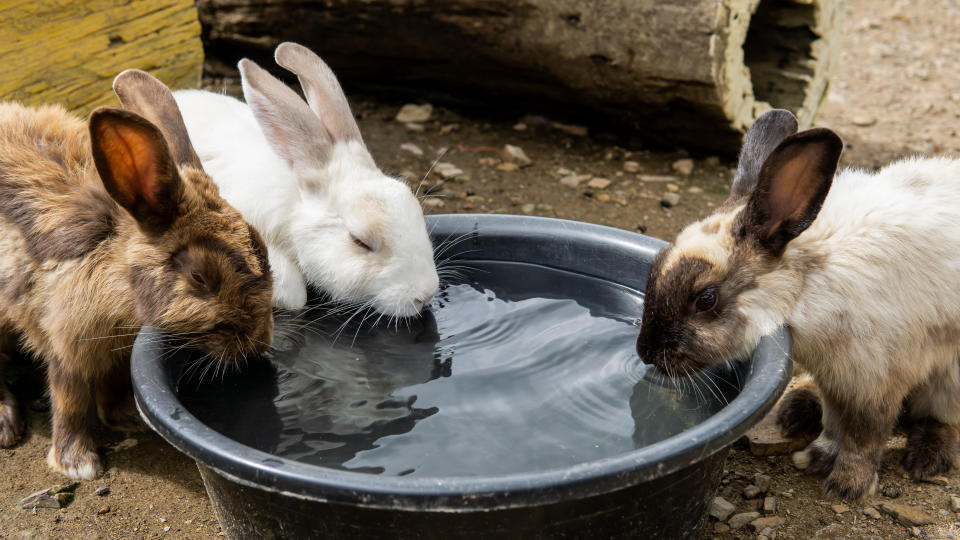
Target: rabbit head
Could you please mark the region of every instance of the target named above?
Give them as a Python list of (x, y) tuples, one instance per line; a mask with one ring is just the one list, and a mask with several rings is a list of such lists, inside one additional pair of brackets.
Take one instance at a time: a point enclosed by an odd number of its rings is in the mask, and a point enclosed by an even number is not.
[(429, 302), (438, 289), (438, 277), (433, 258), (433, 248), (425, 224), (421, 206), (407, 184), (380, 172), (362, 140), (359, 129), (336, 77), (322, 60), (304, 47), (285, 42), (276, 49), (276, 62), (298, 76), (307, 98), (307, 104), (292, 90), (251, 61), (244, 59), (239, 63), (245, 99), (272, 149), (290, 167), (297, 184), (298, 200), (289, 217), (288, 250), (293, 252), (308, 282), (318, 287), (332, 299), (371, 307), (385, 315), (400, 317), (416, 315)]
[(264, 352), (272, 341), (272, 283), (265, 244), (257, 231), (244, 221), (239, 213), (221, 198), (215, 185), (204, 172), (193, 149), (177, 107), (169, 90), (159, 81), (141, 70), (126, 70), (115, 78), (114, 89), (126, 110), (100, 108), (90, 118), (91, 143), (96, 167), (109, 195), (132, 216), (137, 225), (125, 252), (130, 287), (134, 291), (137, 316), (144, 323), (186, 337), (190, 345), (223, 362), (233, 362), (248, 354)]
[[(791, 241), (805, 231), (817, 216), (832, 183), (843, 144), (837, 135), (826, 129), (812, 129), (797, 134), (797, 119), (786, 110), (771, 110), (758, 118), (747, 133), (729, 198), (714, 214), (683, 229), (673, 244), (663, 249), (654, 259), (649, 277), (637, 350), (642, 360), (668, 376), (690, 374), (717, 362), (743, 356), (754, 348), (761, 337), (780, 326), (798, 290), (793, 281), (802, 280), (806, 265), (813, 264), (802, 257), (783, 257)], [(789, 265), (788, 272), (771, 272)]]

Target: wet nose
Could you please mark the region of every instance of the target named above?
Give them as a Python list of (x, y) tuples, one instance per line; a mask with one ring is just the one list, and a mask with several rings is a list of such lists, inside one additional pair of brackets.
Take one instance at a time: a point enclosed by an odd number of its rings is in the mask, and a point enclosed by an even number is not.
[(418, 309), (422, 308), (428, 304), (432, 299), (438, 291), (434, 290), (430, 292), (420, 296), (415, 299), (415, 303)]

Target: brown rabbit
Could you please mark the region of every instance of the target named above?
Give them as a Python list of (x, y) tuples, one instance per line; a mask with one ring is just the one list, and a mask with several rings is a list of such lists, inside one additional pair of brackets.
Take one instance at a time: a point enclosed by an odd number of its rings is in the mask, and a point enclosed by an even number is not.
[[(56, 106), (29, 108), (13, 103), (0, 103), (0, 326), (2, 338), (15, 333), (21, 344), (46, 364), (52, 409), (53, 437), (47, 463), (70, 478), (94, 478), (102, 468), (91, 433), (91, 412), (95, 405), (100, 420), (114, 429), (133, 430), (141, 426), (131, 395), (129, 357), (132, 344), (140, 325), (150, 325), (178, 335), (216, 361), (227, 363), (264, 351), (272, 340), (271, 278), (263, 240), (220, 195), (195, 155), (171, 93), (162, 83), (140, 70), (127, 70), (116, 77), (113, 86), (126, 110), (102, 107), (91, 113), (88, 132), (83, 122)], [(0, 382), (0, 446), (10, 446), (22, 435), (22, 426), (12, 394)]]

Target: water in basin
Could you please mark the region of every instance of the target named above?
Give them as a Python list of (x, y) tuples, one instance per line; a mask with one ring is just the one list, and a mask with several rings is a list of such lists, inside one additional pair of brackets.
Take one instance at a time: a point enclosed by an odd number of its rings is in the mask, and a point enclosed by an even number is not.
[(683, 391), (653, 375), (635, 354), (636, 320), (642, 312), (642, 295), (634, 290), (579, 274), (527, 264), (471, 261), (460, 279), (445, 285), (421, 318), (397, 322), (370, 316), (326, 315), (320, 309), (284, 323), (270, 362), (255, 362), (237, 375), (199, 376), (203, 367), (183, 372), (177, 386), (182, 402), (201, 420), (225, 435), (266, 452), (311, 464), (374, 474), (440, 477), (498, 475), (542, 471), (618, 455), (662, 440), (707, 418), (736, 394), (735, 379), (717, 376), (678, 383)]

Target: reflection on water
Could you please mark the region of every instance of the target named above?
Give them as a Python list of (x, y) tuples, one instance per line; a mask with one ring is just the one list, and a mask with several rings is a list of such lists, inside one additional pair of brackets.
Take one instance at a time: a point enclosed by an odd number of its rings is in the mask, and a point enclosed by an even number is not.
[(642, 298), (637, 292), (592, 278), (532, 265), (476, 262), (464, 282), (447, 285), (421, 318), (395, 327), (344, 325), (346, 317), (286, 322), (287, 338), (278, 340), (272, 366), (264, 363), (237, 376), (203, 383), (181, 382), (181, 397), (193, 413), (219, 431), (246, 444), (288, 458), (324, 466), (386, 475), (451, 476), (497, 475), (557, 468), (620, 454), (661, 440), (699, 422), (721, 406), (706, 390), (680, 392), (649, 374), (634, 352), (637, 329), (633, 322), (642, 311)]

